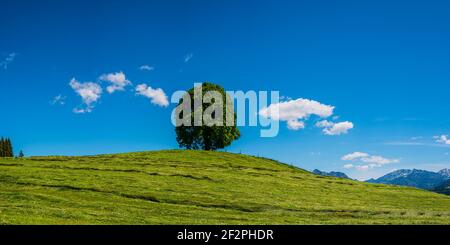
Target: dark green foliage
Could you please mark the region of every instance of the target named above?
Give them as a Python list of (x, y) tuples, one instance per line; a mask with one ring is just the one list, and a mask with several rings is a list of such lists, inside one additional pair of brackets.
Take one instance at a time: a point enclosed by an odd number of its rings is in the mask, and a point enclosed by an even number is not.
[(14, 156), (12, 144), (10, 139), (8, 138), (3, 138), (3, 136), (0, 140), (0, 157), (12, 157)]
[(440, 184), (440, 185), (433, 189), (434, 192), (435, 190), (435, 192), (447, 195), (450, 195), (450, 180), (448, 180), (444, 182)]
[[(202, 95), (203, 97), (207, 91), (218, 91), (222, 96), (223, 106), (222, 104), (223, 112), (223, 121), (225, 125), (227, 112), (230, 112), (234, 117), (234, 126), (215, 126), (217, 125), (209, 126), (206, 125), (204, 117), (202, 126), (194, 126), (194, 110), (201, 110), (202, 115), (205, 110), (215, 102), (207, 103), (204, 100), (201, 107), (197, 108), (194, 107), (194, 87), (187, 91), (190, 96), (192, 113), (190, 114), (191, 122), (191, 126), (187, 126), (183, 125), (176, 127), (177, 141), (180, 147), (183, 147), (189, 149), (193, 149), (214, 150), (223, 148), (230, 145), (232, 142), (240, 137), (240, 133), (236, 125), (236, 116), (232, 105), (227, 105), (227, 95), (225, 91), (221, 86), (210, 83), (202, 83)], [(183, 103), (183, 99), (180, 99), (179, 105)]]

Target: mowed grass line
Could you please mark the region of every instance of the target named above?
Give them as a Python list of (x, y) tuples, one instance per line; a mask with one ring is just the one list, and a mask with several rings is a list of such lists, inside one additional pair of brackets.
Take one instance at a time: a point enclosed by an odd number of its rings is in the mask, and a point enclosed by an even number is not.
[(49, 156), (20, 159), (0, 159), (0, 224), (7, 224), (450, 224), (450, 197), (412, 188), (364, 183), (355, 181), (315, 175), (303, 170), (268, 159), (221, 152), (172, 150), (78, 157)]

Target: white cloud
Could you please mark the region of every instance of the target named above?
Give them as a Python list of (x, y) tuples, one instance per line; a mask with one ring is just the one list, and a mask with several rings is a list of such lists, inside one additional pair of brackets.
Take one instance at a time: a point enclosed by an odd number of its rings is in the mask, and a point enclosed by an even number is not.
[[(301, 98), (296, 100), (291, 100), (283, 102), (272, 104), (269, 106), (260, 110), (259, 113), (261, 116), (275, 120), (286, 121), (288, 122), (288, 128), (296, 130), (304, 128), (304, 123), (299, 120), (303, 120), (308, 119), (311, 115), (315, 115), (324, 118), (331, 116), (333, 113), (334, 106), (325, 105), (313, 100), (303, 99)], [(303, 127), (301, 126), (303, 123)]]
[(424, 138), (422, 137), (424, 136), (416, 136), (409, 138), (413, 141), (419, 140)]
[[(334, 106), (326, 105), (316, 101), (307, 99), (300, 98), (292, 101), (292, 99), (269, 105), (270, 106), (264, 108), (259, 111), (259, 115), (273, 120), (286, 121), (288, 129), (293, 130), (297, 130), (305, 128), (305, 120), (309, 119), (310, 116), (314, 115), (323, 118), (327, 118), (333, 115)], [(353, 123), (348, 121), (335, 123), (327, 120), (323, 120), (316, 123), (317, 127), (323, 128), (323, 133), (327, 135), (339, 135), (348, 133), (348, 131), (354, 127)], [(337, 118), (335, 115), (333, 118)]]
[(346, 169), (350, 169), (354, 167), (354, 165), (352, 164), (345, 164), (343, 167)]
[(359, 161), (363, 164), (360, 164), (355, 166), (352, 164), (348, 164), (344, 165), (344, 168), (351, 168), (355, 167), (357, 170), (364, 171), (374, 168), (383, 166), (384, 165), (394, 163), (398, 163), (401, 161), (398, 159), (390, 159), (380, 156), (373, 156), (363, 152), (353, 152), (342, 157), (341, 160), (346, 161)]
[(150, 87), (145, 84), (141, 84), (137, 86), (136, 87), (136, 93), (140, 95), (144, 96), (150, 99), (151, 99), (151, 103), (164, 107), (167, 107), (169, 104), (168, 98), (164, 92), (161, 88), (154, 89)]
[(123, 91), (126, 86), (131, 84), (131, 83), (128, 79), (127, 81), (125, 74), (122, 72), (116, 72), (118, 73), (114, 73), (104, 74), (99, 77), (99, 80), (108, 82), (112, 85), (110, 85), (106, 88), (108, 92), (110, 94), (116, 91)]
[(185, 55), (184, 58), (184, 62), (186, 63), (190, 61), (193, 57), (193, 53), (189, 53)]
[(369, 154), (362, 152), (355, 152), (348, 154), (342, 157), (341, 160), (347, 161), (351, 161), (356, 159), (364, 157), (368, 157), (369, 155)]
[(336, 135), (347, 134), (349, 130), (353, 128), (354, 126), (352, 122), (347, 121), (335, 123), (336, 122), (332, 122), (325, 120), (323, 120), (316, 123), (317, 128), (318, 127), (323, 128), (323, 133), (327, 135)]
[(92, 108), (83, 108), (85, 109), (81, 108), (75, 108), (71, 111), (73, 111), (73, 113), (78, 114), (88, 113), (92, 111)]
[(440, 136), (436, 136), (432, 137), (436, 140), (437, 143), (442, 143), (446, 145), (450, 145), (450, 138), (449, 140), (448, 135), (442, 135)]
[(0, 66), (4, 69), (6, 70), (9, 64), (14, 61), (14, 60), (17, 55), (17, 54), (13, 52), (14, 53), (10, 53), (1, 63), (0, 61)]
[(50, 100), (50, 104), (53, 105), (64, 105), (65, 103), (65, 101), (66, 97), (59, 94), (60, 95), (58, 95), (54, 97), (53, 98), (51, 102)]
[(303, 129), (305, 126), (304, 122), (296, 120), (289, 120), (288, 122), (287, 120), (287, 125), (290, 130), (296, 130)]
[(259, 112), (264, 116), (269, 117), (275, 120), (280, 119), (278, 120), (286, 121), (296, 119), (305, 119), (312, 115), (316, 115), (325, 118), (331, 116), (333, 113), (334, 106), (325, 105), (313, 100), (304, 99), (300, 98), (300, 99), (277, 103), (278, 104), (271, 104), (268, 108), (264, 108)]
[(335, 124), (334, 123), (326, 120), (321, 120), (323, 121), (320, 121), (315, 124), (317, 126), (315, 127), (326, 128), (331, 127)]
[(99, 84), (91, 82), (82, 83), (78, 82), (75, 78), (71, 79), (71, 80), (69, 84), (72, 89), (82, 98), (82, 101), (84, 105), (84, 108), (75, 108), (73, 111), (76, 113), (87, 113), (91, 112), (94, 107), (93, 104), (100, 99), (102, 93), (102, 89)]
[(154, 70), (154, 67), (152, 66), (147, 65), (143, 65), (139, 67), (139, 70), (144, 71), (150, 71)]
[(368, 156), (370, 157), (365, 157), (361, 158), (361, 160), (362, 162), (375, 164), (380, 166), (383, 165), (393, 163), (398, 163), (399, 161), (399, 159), (389, 159), (379, 156)]
[(359, 165), (355, 167), (357, 170), (362, 171), (367, 171), (370, 167), (367, 165)]
[(333, 126), (326, 128), (323, 129), (324, 134), (329, 135), (336, 135), (347, 134), (350, 129), (353, 129), (354, 126), (352, 122), (346, 121), (345, 122), (341, 122), (333, 124)]

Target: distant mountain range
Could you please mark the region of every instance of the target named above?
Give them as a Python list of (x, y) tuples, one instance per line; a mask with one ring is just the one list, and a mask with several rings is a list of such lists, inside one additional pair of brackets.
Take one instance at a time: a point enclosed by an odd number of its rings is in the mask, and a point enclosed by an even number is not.
[(443, 194), (448, 195), (450, 195), (450, 180), (448, 180), (444, 182), (438, 186), (433, 189), (432, 191)]
[(450, 179), (450, 169), (443, 169), (441, 170), (437, 173), (441, 174), (441, 175), (446, 177), (446, 178)]
[[(377, 179), (370, 179), (365, 182), (371, 183), (386, 184), (415, 187), (418, 188), (432, 191), (443, 194), (450, 195), (450, 169), (443, 169), (437, 172), (433, 172), (424, 170), (412, 169), (400, 169), (387, 174)], [(312, 173), (323, 176), (328, 176), (349, 179), (352, 179), (345, 174), (346, 173), (332, 171), (330, 172), (321, 171), (315, 168)]]
[(374, 183), (387, 184), (407, 186), (414, 187), (422, 189), (430, 190), (434, 190), (439, 187), (443, 188), (445, 191), (445, 187), (440, 185), (445, 185), (446, 181), (448, 186), (450, 178), (450, 169), (444, 169), (438, 172), (434, 172), (422, 170), (414, 169), (404, 169), (400, 170), (396, 170), (377, 179), (370, 179), (365, 182)]
[(313, 173), (318, 175), (327, 176), (335, 177), (340, 178), (350, 179), (345, 173), (339, 172), (335, 172), (333, 171), (329, 172), (321, 171), (317, 169), (316, 169), (312, 171), (314, 172)]

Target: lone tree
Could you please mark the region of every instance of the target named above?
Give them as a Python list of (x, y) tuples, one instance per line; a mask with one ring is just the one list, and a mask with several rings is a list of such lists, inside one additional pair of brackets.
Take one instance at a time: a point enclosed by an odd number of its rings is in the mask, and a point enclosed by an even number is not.
[(180, 100), (175, 112), (177, 142), (179, 146), (188, 149), (193, 149), (214, 150), (223, 148), (230, 145), (232, 142), (240, 137), (240, 133), (236, 125), (236, 116), (231, 99), (222, 87), (218, 85), (206, 82), (198, 86), (191, 88)]

